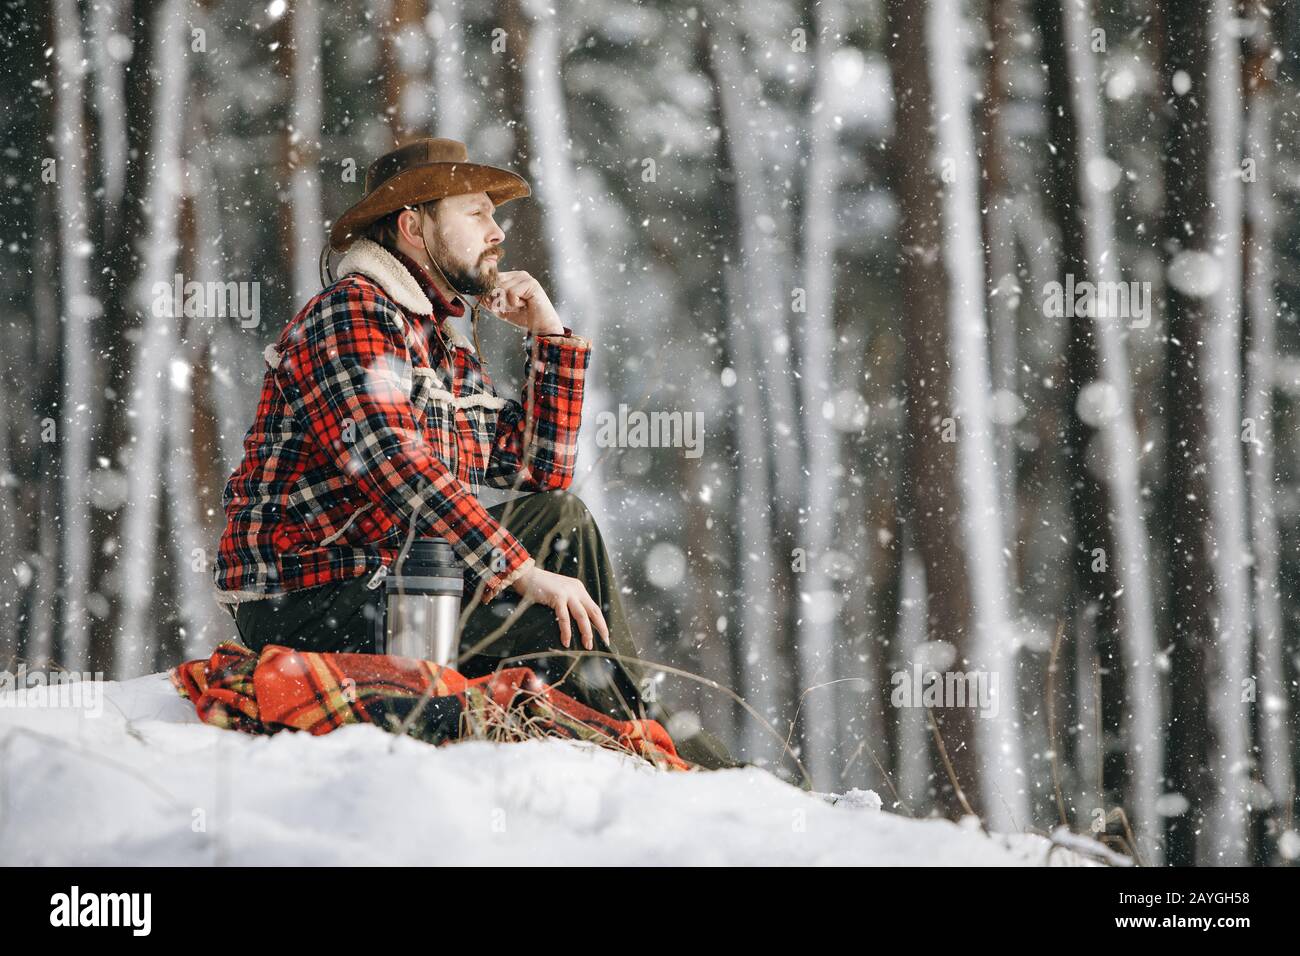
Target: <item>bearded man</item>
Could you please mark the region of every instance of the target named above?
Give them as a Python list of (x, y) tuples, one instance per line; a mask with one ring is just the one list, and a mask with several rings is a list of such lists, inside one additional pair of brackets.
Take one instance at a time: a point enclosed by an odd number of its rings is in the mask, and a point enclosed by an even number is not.
[[(452, 139), (420, 139), (384, 155), (368, 167), (364, 196), (333, 224), (329, 246), (343, 253), (335, 279), (307, 303), (265, 352), (266, 366), (255, 420), (244, 439), (243, 458), (222, 491), (226, 521), (214, 572), (218, 601), (231, 612), (243, 643), (255, 651), (272, 644), (310, 651), (376, 653), (371, 626), (383, 596), (382, 583), (409, 536), (445, 538), (464, 567), (466, 619), (455, 669), (468, 677), (482, 676), (514, 657), (565, 648), (577, 652), (522, 659), (541, 679), (596, 709), (620, 718), (667, 718), (650, 698), (600, 529), (572, 491), (585, 376), (593, 344), (564, 325), (538, 280), (525, 271), (499, 271), (505, 234), (493, 217), (500, 205), (531, 194), (527, 181), (506, 169), (469, 162), (465, 145)], [(525, 332), (523, 383), (519, 400), (499, 396), (472, 346), (448, 321), (472, 311), (476, 340), (478, 300), (491, 295), (495, 314)], [(682, 758), (707, 767), (735, 765), (720, 743), (703, 731), (678, 742)], [(490, 508), (477, 497), (482, 486), (528, 493)], [(619, 658), (583, 654), (601, 647)]]

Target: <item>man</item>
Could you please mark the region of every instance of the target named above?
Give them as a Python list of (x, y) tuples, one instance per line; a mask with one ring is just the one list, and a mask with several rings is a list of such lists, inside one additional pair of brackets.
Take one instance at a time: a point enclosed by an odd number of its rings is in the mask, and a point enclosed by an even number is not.
[[(413, 527), (415, 536), (446, 538), (464, 565), (467, 615), (456, 670), (477, 677), (518, 655), (547, 682), (613, 717), (665, 717), (643, 699), (643, 676), (600, 532), (582, 502), (571, 492), (590, 342), (563, 325), (539, 282), (524, 271), (499, 271), (505, 235), (493, 218), (501, 204), (531, 194), (528, 184), (514, 172), (469, 161), (464, 143), (424, 138), (381, 156), (367, 171), (364, 196), (332, 226), (330, 245), (345, 252), (337, 279), (310, 300), (266, 351), (266, 368), (255, 422), (244, 440), (244, 457), (224, 488), (225, 526), (215, 567), (217, 598), (232, 614), (243, 642), (256, 651), (269, 644), (319, 651), (375, 652), (369, 626), (383, 596), (381, 585)], [(521, 401), (499, 397), (471, 346), (447, 321), (465, 314), (467, 297), (491, 295), (496, 315), (527, 332)], [(722, 746), (705, 732), (678, 742), (684, 758), (708, 767), (734, 765)], [(532, 493), (488, 509), (476, 497), (482, 484)], [(581, 649), (612, 651), (623, 659), (554, 652), (572, 648), (575, 636)]]

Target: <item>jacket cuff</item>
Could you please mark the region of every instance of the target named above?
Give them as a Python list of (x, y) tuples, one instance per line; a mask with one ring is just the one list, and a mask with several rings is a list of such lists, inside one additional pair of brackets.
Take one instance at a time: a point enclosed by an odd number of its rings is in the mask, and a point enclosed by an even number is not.
[(562, 332), (538, 334), (529, 333), (525, 340), (525, 346), (530, 347), (533, 339), (544, 339), (549, 344), (565, 345), (576, 348), (589, 349), (591, 345), (591, 340), (575, 334), (571, 328), (564, 326)]
[(485, 588), (481, 603), (486, 604), (498, 597), (517, 579), (527, 571), (535, 566), (535, 560), (530, 555), (516, 567), (499, 578), (495, 584)]

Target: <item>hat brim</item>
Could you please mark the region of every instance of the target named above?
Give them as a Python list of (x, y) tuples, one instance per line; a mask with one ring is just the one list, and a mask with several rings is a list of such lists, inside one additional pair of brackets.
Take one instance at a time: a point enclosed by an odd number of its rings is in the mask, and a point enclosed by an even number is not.
[(391, 177), (343, 213), (330, 229), (330, 246), (340, 251), (360, 236), (365, 228), (384, 216), (405, 206), (468, 193), (485, 192), (495, 206), (532, 194), (529, 185), (521, 176), (508, 170), (486, 164), (437, 162), (411, 167)]

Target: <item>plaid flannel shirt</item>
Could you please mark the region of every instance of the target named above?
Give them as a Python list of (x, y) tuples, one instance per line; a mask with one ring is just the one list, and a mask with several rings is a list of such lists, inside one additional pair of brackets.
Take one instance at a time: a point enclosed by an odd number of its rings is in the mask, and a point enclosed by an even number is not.
[(395, 561), (414, 520), (417, 535), (446, 537), (465, 566), (466, 596), (489, 602), (534, 562), (522, 545), (488, 513), (476, 496), (480, 485), (528, 491), (568, 488), (573, 478), (589, 341), (565, 329), (563, 334), (526, 337), (522, 402), (499, 396), (467, 341), (444, 322), (449, 315), (464, 315), (464, 304), (445, 301), (422, 268), (404, 256), (361, 239), (340, 265), (341, 278), (313, 298), (270, 346), (256, 417), (244, 440), (244, 457), (225, 484), (222, 499), (226, 520), (214, 571), (217, 600), (232, 613), (237, 602), (342, 581), (370, 572), (374, 587)]

